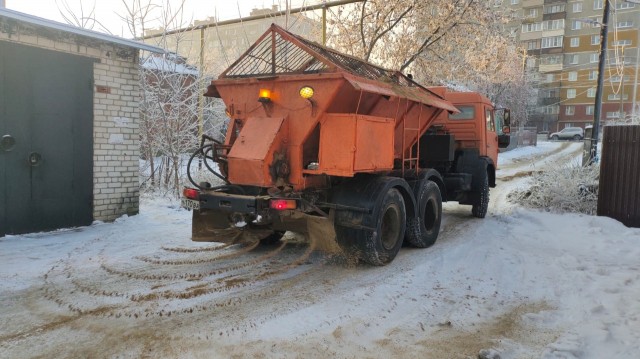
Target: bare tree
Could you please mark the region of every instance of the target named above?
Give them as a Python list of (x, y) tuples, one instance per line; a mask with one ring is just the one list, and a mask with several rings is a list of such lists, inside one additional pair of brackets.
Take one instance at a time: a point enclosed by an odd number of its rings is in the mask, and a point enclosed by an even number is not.
[(161, 36), (154, 38), (154, 44), (167, 50), (164, 54), (142, 55), (139, 75), (142, 94), (140, 108), (140, 137), (141, 153), (144, 160), (141, 170), (143, 181), (143, 188), (168, 194), (179, 195), (181, 187), (185, 184), (186, 167), (189, 154), (198, 147), (198, 135), (202, 124), (206, 134), (219, 138), (225, 118), (223, 106), (217, 101), (202, 98), (203, 90), (211, 79), (205, 75), (203, 70), (188, 64), (185, 57), (178, 55), (178, 49), (184, 49), (192, 43), (187, 32), (173, 34), (167, 37), (167, 30), (184, 28), (187, 22), (183, 16), (184, 0), (176, 5), (167, 0), (121, 0), (126, 10), (120, 16), (134, 36), (142, 36), (150, 28), (150, 24), (159, 24), (163, 30)]
[(89, 29), (96, 29), (96, 27), (101, 31), (111, 33), (101, 22), (96, 19), (96, 5), (95, 1), (90, 2), (78, 0), (78, 6), (73, 6), (66, 0), (55, 0), (56, 6), (60, 14), (67, 23), (79, 27)]

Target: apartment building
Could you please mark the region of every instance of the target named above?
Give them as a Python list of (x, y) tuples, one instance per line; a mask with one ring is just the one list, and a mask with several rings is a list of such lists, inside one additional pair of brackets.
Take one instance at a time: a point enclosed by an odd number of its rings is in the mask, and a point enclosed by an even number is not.
[[(537, 96), (529, 112), (529, 122), (541, 131), (556, 131), (566, 127), (584, 127), (592, 123), (593, 119), (600, 47), (600, 27), (603, 15), (604, 0), (496, 0), (493, 5), (515, 11), (517, 20), (510, 24), (508, 30), (511, 35), (516, 37), (526, 52), (525, 71), (537, 90)], [(610, 2), (608, 46), (603, 93), (602, 122), (622, 120), (634, 111), (640, 114), (640, 95), (637, 90), (640, 30), (640, 5), (620, 0)]]
[(275, 5), (271, 8), (261, 9), (253, 9), (250, 14), (250, 20), (238, 22), (230, 21), (218, 21), (211, 17), (204, 20), (197, 20), (188, 28), (167, 32), (163, 29), (147, 30), (143, 39), (145, 43), (163, 47), (185, 58), (189, 64), (198, 67), (202, 66), (205, 74), (209, 76), (216, 76), (229, 66), (253, 44), (269, 27), (273, 22), (283, 27), (287, 27), (289, 31), (319, 42), (321, 37), (321, 24), (314, 20), (300, 13), (286, 16), (275, 16), (279, 8)]

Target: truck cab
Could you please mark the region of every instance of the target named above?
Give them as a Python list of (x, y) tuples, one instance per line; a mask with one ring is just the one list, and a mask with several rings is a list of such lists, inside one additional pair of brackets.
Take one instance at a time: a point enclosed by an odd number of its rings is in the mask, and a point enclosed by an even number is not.
[(498, 154), (499, 148), (506, 148), (509, 143), (510, 123), (510, 113), (508, 109), (496, 109), (488, 98), (477, 92), (453, 92), (444, 87), (428, 88), (437, 93), (455, 105), (460, 112), (455, 114), (443, 113), (435, 121), (434, 126), (441, 126), (455, 136), (457, 150), (470, 149), (478, 149), (478, 156), (487, 158), (495, 169), (498, 165)]

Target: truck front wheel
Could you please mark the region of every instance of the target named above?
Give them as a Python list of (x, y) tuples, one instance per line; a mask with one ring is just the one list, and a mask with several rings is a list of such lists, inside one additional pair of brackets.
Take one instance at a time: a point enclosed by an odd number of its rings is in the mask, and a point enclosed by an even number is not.
[(479, 218), (485, 218), (486, 214), (488, 210), (489, 198), (489, 191), (488, 176), (486, 172), (484, 172), (482, 180), (481, 178), (480, 187), (478, 190), (478, 197), (476, 201), (472, 206), (472, 213), (474, 217)]

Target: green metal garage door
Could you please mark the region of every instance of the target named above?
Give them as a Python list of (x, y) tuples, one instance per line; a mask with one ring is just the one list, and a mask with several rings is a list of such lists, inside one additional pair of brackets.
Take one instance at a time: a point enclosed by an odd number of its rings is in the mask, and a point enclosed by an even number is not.
[(4, 42), (0, 43), (0, 235), (23, 233), (86, 225), (92, 223), (92, 187), (93, 59)]

